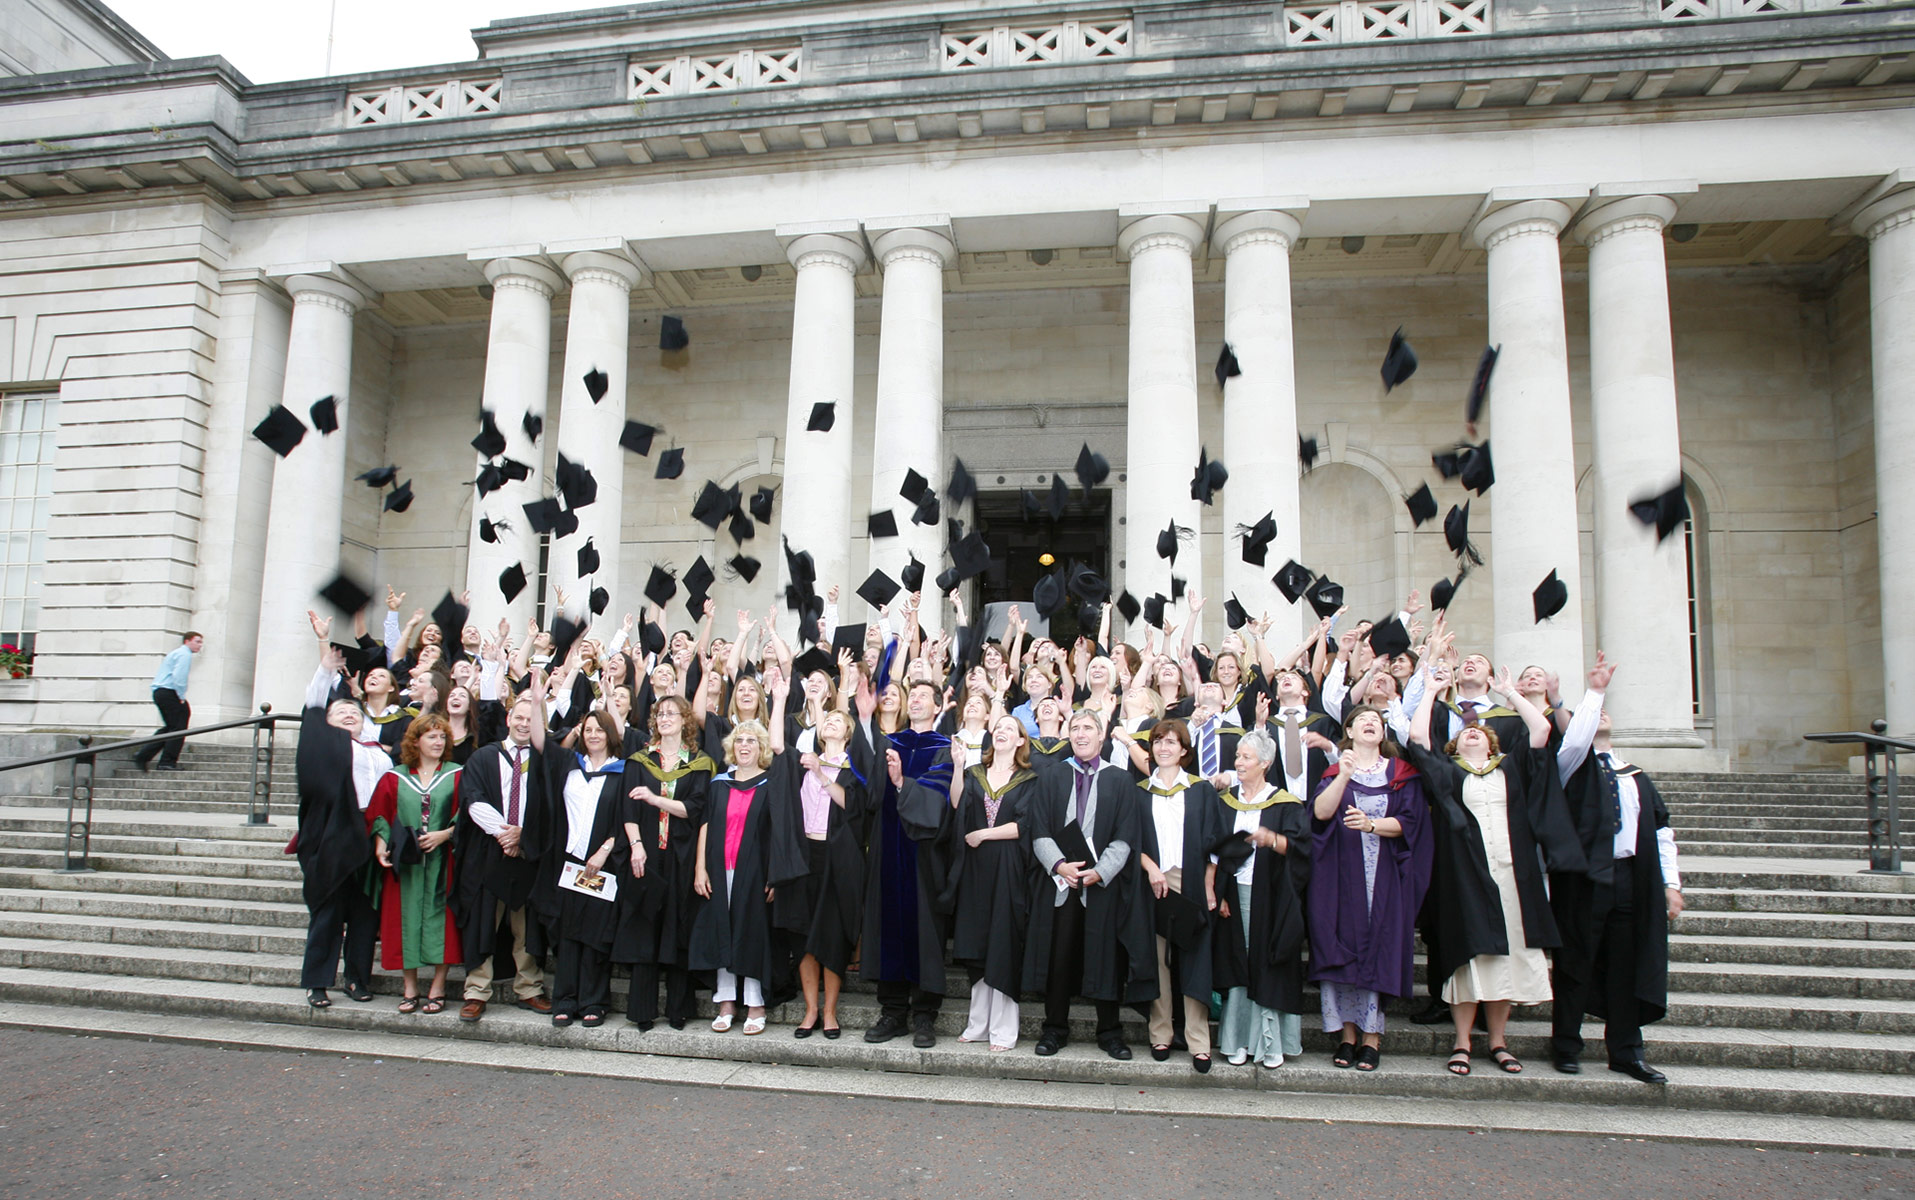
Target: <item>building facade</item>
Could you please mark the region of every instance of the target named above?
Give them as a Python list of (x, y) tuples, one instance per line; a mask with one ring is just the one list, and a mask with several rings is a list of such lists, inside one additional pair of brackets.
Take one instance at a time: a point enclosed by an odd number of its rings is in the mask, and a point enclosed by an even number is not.
[[(57, 63), (0, 83), (0, 501), (12, 510), (0, 578), (0, 634), (35, 651), (32, 676), (0, 685), (0, 729), (134, 728), (148, 723), (147, 678), (187, 627), (208, 635), (189, 695), (201, 723), (295, 703), (311, 665), (304, 611), (340, 564), (429, 607), (450, 583), (469, 583), (480, 622), (539, 617), (561, 588), (605, 586), (629, 612), (651, 567), (757, 556), (765, 570), (713, 588), (722, 626), (779, 602), (786, 537), (848, 594), (872, 567), (947, 563), (943, 524), (915, 525), (897, 487), (910, 469), (942, 486), (958, 456), (982, 489), (957, 515), (985, 533), (995, 557), (972, 602), (1026, 599), (1039, 553), (1085, 558), (1139, 597), (1171, 588), (1155, 539), (1169, 523), (1191, 529), (1174, 570), (1205, 598), (1203, 635), (1220, 637), (1225, 596), (1275, 616), (1277, 642), (1306, 628), (1269, 577), (1289, 557), (1344, 582), (1354, 612), (1373, 614), (1457, 571), (1438, 524), (1415, 528), (1401, 500), (1427, 478), (1445, 507), (1465, 501), (1484, 558), (1450, 608), (1460, 644), (1577, 680), (1598, 647), (1624, 665), (1612, 694), (1619, 742), (1653, 765), (1833, 763), (1801, 734), (1887, 720), (1915, 733), (1915, 490), (1899, 486), (1915, 443), (1915, 5), (1831, 0), (1385, 0), (1066, 7), (929, 0), (663, 0), (653, 4), (500, 22), (474, 32), (476, 60), (403, 73), (254, 86), (221, 59)], [(1464, 397), (1484, 346), (1501, 347), (1486, 418), (1498, 482), (1481, 498), (1435, 478), (1429, 455), (1461, 437)], [(576, 535), (547, 542), (517, 512), (551, 483), (558, 454), (591, 467), (600, 488)], [(742, 545), (690, 515), (704, 481), (778, 491), (775, 519)], [(1056, 522), (1023, 518), (1022, 490), (1046, 491), (1086, 443), (1111, 461), (1111, 477)], [(249, 434), (275, 402), (297, 412), (333, 394), (343, 427), (279, 459)], [(535, 475), (479, 499), (472, 438), (483, 406)], [(1626, 508), (1681, 479), (1694, 516), (1662, 545)], [(1423, 361), (1412, 380), (1386, 393), (1377, 366), (1399, 326)], [(419, 498), (401, 514), (352, 477), (389, 463)], [(1263, 568), (1242, 561), (1237, 534), (1269, 512), (1279, 530)], [(1205, 451), (1231, 471), (1212, 506), (1190, 499), (1189, 477)], [(1562, 613), (1535, 623), (1530, 592), (1553, 569), (1570, 591)], [(651, 458), (618, 447), (628, 418), (659, 428)], [(493, 582), (514, 561), (534, 583), (508, 607)], [(901, 536), (868, 539), (866, 513), (895, 509)], [(589, 536), (605, 564), (581, 584), (573, 552)], [(685, 449), (682, 479), (653, 478), (660, 448)], [(1227, 342), (1243, 371), (1219, 388), (1209, 368)], [(658, 350), (665, 315), (685, 321), (688, 349)], [(818, 402), (836, 405), (831, 433), (806, 430)], [(496, 544), (477, 525), (511, 514)]]

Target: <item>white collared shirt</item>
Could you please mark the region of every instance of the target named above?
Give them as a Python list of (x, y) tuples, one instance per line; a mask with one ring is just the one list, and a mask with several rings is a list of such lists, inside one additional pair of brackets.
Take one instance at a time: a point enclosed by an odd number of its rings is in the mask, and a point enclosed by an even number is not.
[[(504, 812), (490, 803), (478, 802), (469, 806), (472, 819), (487, 835), (496, 837), (507, 825)], [(501, 804), (509, 802), (513, 769), (512, 752), (516, 745), (509, 739), (500, 743), (499, 774)], [(529, 792), (530, 744), (516, 748), (520, 751), (520, 772), (522, 779), (520, 825), (524, 822), (524, 807), (530, 800)]]

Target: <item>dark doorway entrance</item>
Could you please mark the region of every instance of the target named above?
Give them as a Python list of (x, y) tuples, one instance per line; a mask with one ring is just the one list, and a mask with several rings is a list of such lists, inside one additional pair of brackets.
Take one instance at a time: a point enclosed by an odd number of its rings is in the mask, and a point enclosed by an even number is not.
[[(1032, 605), (1033, 591), (1039, 579), (1060, 565), (1067, 567), (1074, 561), (1085, 563), (1108, 580), (1111, 574), (1111, 494), (1109, 489), (1094, 489), (1087, 501), (1080, 489), (1072, 489), (1071, 500), (1061, 520), (1052, 523), (1047, 512), (1025, 519), (1021, 490), (980, 491), (975, 500), (975, 524), (992, 550), (991, 569), (980, 580), (979, 606), (1007, 602), (1021, 605), (1026, 619), (1037, 625)], [(1079, 635), (1079, 605), (1073, 602), (1051, 619), (1050, 637), (1066, 647)], [(1046, 553), (1054, 560), (1048, 567), (1041, 560)], [(1094, 628), (1082, 632), (1094, 636)]]

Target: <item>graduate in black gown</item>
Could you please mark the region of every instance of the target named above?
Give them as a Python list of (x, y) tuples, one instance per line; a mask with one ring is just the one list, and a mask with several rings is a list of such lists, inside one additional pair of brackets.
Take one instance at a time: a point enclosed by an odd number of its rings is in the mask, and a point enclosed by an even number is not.
[(660, 975), (666, 983), (666, 1017), (673, 1029), (683, 1029), (694, 1011), (693, 979), (689, 964), (690, 938), (699, 902), (692, 889), (697, 836), (703, 821), (708, 786), (717, 766), (695, 743), (688, 701), (670, 694), (653, 703), (645, 744), (627, 757), (624, 827), (631, 857), (629, 881), (620, 895), (619, 922), (612, 948), (612, 961), (632, 968), (627, 1016), (642, 1032), (650, 1029), (657, 1018)]
[[(617, 728), (608, 713), (592, 712), (579, 724), (579, 754), (548, 743), (542, 723), (534, 726), (533, 745), (545, 774), (544, 818), (549, 836), (549, 852), (542, 858), (532, 903), (548, 927), (556, 958), (551, 996), (553, 1025), (565, 1028), (575, 1020), (586, 1028), (602, 1025), (609, 1002), (610, 957), (618, 924), (618, 894), (628, 882), (630, 846), (623, 828), (627, 790)], [(542, 700), (543, 684), (534, 679), (533, 698)]]
[(772, 754), (768, 731), (760, 721), (744, 721), (733, 728), (726, 747), (729, 769), (712, 778), (694, 862), (694, 891), (705, 900), (694, 922), (690, 956), (693, 970), (716, 972), (715, 1000), (720, 1010), (711, 1027), (717, 1033), (731, 1030), (740, 1000), (747, 1009), (743, 1032), (754, 1036), (765, 1030), (765, 1008), (781, 1003), (791, 992), (786, 945), (773, 928), (772, 910), (776, 889), (803, 875), (806, 868), (798, 831), (798, 781), (794, 764)]
[(1185, 1036), (1195, 1070), (1205, 1074), (1211, 1066), (1209, 1007), (1212, 988), (1212, 914), (1217, 907), (1216, 866), (1209, 857), (1223, 837), (1223, 808), (1211, 783), (1188, 772), (1195, 761), (1190, 732), (1184, 720), (1173, 719), (1157, 723), (1148, 734), (1153, 771), (1138, 788), (1145, 809), (1140, 864), (1153, 899), (1155, 961), (1158, 991), (1150, 1007), (1149, 1030), (1153, 1059), (1167, 1060), (1175, 1034), (1173, 1016), (1181, 1004)]
[(1070, 712), (1068, 703), (1057, 696), (1045, 696), (1034, 705), (1034, 716), (1037, 732), (1031, 736), (1029, 755), (1033, 768), (1041, 772), (1060, 767), (1071, 757), (1071, 746), (1066, 730)]
[(1034, 801), (1038, 777), (1029, 760), (1029, 740), (1019, 719), (1000, 712), (992, 721), (980, 763), (954, 757), (957, 768), (950, 790), (961, 846), (952, 923), (952, 959), (965, 967), (972, 984), (968, 1021), (960, 1042), (988, 1041), (994, 1052), (1014, 1050), (1019, 1034), (1018, 996), (1022, 990), (1024, 955), (1031, 900), (1037, 875), (1025, 824), (1027, 807)]
[(310, 915), (301, 982), (312, 1008), (330, 1007), (327, 991), (334, 983), (344, 939), (346, 992), (354, 1000), (369, 1002), (373, 949), (378, 927), (372, 861), (373, 848), (364, 813), (378, 779), (391, 770), (391, 761), (376, 742), (361, 742), (363, 711), (354, 699), (331, 699), (345, 662), (342, 653), (328, 642), (330, 622), (308, 613), (320, 648), (320, 664), (306, 695), (297, 754), (298, 828), (292, 848), (303, 872), (303, 893)]

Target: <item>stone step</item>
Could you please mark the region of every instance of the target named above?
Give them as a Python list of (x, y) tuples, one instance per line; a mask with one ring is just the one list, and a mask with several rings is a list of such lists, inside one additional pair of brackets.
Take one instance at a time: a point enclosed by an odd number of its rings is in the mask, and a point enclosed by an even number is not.
[[(1669, 948), (1672, 962), (1699, 963), (1770, 964), (1791, 967), (1809, 967), (1843, 971), (1858, 968), (1890, 968), (1915, 970), (1915, 941), (1891, 942), (1848, 939), (1815, 940), (1787, 937), (1735, 936), (1701, 936), (1693, 934), (1671, 934)], [(1683, 928), (1688, 928), (1688, 917), (1683, 917)]]
[(1825, 867), (1795, 862), (1771, 864), (1752, 857), (1738, 862), (1733, 859), (1705, 859), (1700, 856), (1692, 856), (1681, 863), (1684, 888), (1736, 888), (1748, 890), (1824, 890), (1835, 892), (1915, 895), (1915, 872), (1896, 875), (1865, 873), (1862, 864)]
[(1765, 824), (1754, 820), (1731, 822), (1713, 819), (1703, 822), (1686, 822), (1678, 819), (1672, 824), (1680, 847), (1686, 848), (1689, 841), (1698, 838), (1759, 844), (1802, 842), (1831, 842), (1861, 846), (1867, 845), (1867, 833), (1859, 821), (1851, 823), (1780, 821)]
[(1669, 989), (1696, 993), (1746, 996), (1807, 997), (1915, 1001), (1915, 970), (1886, 967), (1845, 967), (1837, 971), (1768, 963), (1671, 961), (1669, 968)]
[[(243, 795), (230, 800), (215, 796), (183, 795), (177, 798), (144, 796), (134, 797), (96, 796), (93, 805), (95, 812), (200, 813), (213, 812), (244, 817), (250, 809)], [(0, 796), (0, 808), (65, 808), (65, 799), (40, 796)], [(276, 791), (268, 811), (275, 816), (288, 816), (296, 812), (296, 800), (290, 791), (282, 795)]]
[(48, 869), (0, 866), (0, 889), (39, 889), (155, 897), (182, 897), (254, 904), (303, 904), (300, 884), (260, 879), (224, 879), (160, 873), (128, 873), (104, 871), (70, 874)]
[[(148, 817), (116, 811), (105, 817), (96, 817), (92, 828), (94, 837), (111, 836), (258, 842), (280, 847), (286, 842), (295, 828), (291, 815), (278, 818), (279, 823), (254, 825), (226, 814), (189, 813)], [(0, 810), (0, 844), (17, 844), (14, 835), (49, 834), (63, 836), (67, 827), (62, 813), (46, 810), (18, 808)]]
[(1679, 920), (1685, 933), (1722, 939), (1745, 937), (1770, 937), (1824, 941), (1868, 940), (1887, 942), (1915, 942), (1915, 916), (1864, 916), (1845, 914), (1802, 915), (1724, 911), (1718, 912), (1690, 909)]
[(1751, 853), (1759, 853), (1768, 857), (1780, 857), (1849, 862), (1861, 864), (1866, 862), (1866, 848), (1862, 845), (1812, 843), (1778, 844), (1754, 842), (1698, 840), (1679, 834), (1679, 845), (1684, 852), (1728, 856)]
[(310, 914), (302, 902), (233, 904), (230, 900), (171, 896), (163, 897), (71, 890), (0, 887), (0, 912), (17, 916), (32, 914), (60, 914), (84, 917), (91, 922), (109, 925), (150, 920), (212, 925), (243, 924), (299, 930), (302, 941)]
[(1685, 898), (1691, 909), (1703, 913), (1723, 911), (1810, 914), (1837, 913), (1860, 916), (1915, 916), (1915, 898), (1906, 894), (1871, 892), (1844, 892), (1816, 889), (1788, 889), (1766, 890), (1692, 887), (1685, 878)]
[[(173, 854), (131, 854), (110, 852), (96, 843), (91, 849), (91, 864), (95, 872), (106, 874), (167, 874), (214, 880), (249, 879), (284, 881), (298, 884), (303, 876), (296, 859), (285, 855), (257, 858), (195, 857)], [(0, 870), (27, 868), (60, 868), (64, 858), (58, 849), (23, 849), (0, 847)]]
[(296, 958), (304, 953), (305, 927), (213, 923), (199, 920), (123, 919), (107, 922), (86, 914), (47, 912), (19, 913), (0, 910), (0, 938), (29, 939), (75, 943), (98, 943), (188, 951), (208, 951), (289, 956)]
[(1220, 1065), (1207, 1075), (1195, 1074), (1182, 1054), (1161, 1065), (1142, 1052), (1130, 1062), (1116, 1063), (1080, 1040), (1053, 1058), (1038, 1059), (1026, 1043), (1007, 1055), (945, 1037), (931, 1050), (915, 1050), (905, 1039), (869, 1046), (854, 1032), (837, 1041), (793, 1039), (782, 1021), (757, 1038), (711, 1032), (701, 1024), (676, 1032), (663, 1025), (644, 1034), (616, 1019), (599, 1030), (555, 1029), (547, 1019), (509, 1006), (493, 1007), (477, 1025), (462, 1025), (449, 1009), (437, 1017), (397, 1014), (388, 1002), (357, 1006), (337, 998), (327, 1011), (310, 1010), (296, 990), (242, 985), (184, 984), (165, 979), (0, 968), (0, 997), (27, 1002), (318, 1026), (551, 1047), (590, 1047), (725, 1061), (758, 1062), (986, 1079), (1036, 1079), (1109, 1084), (1132, 1088), (1276, 1089), (1298, 1093), (1425, 1097), (1450, 1103), (1493, 1099), (1538, 1102), (1907, 1120), (1915, 1111), (1915, 1081), (1894, 1069), (1867, 1071), (1813, 1068), (1773, 1069), (1791, 1051), (1767, 1045), (1765, 1066), (1687, 1066), (1676, 1068), (1666, 1089), (1645, 1087), (1598, 1068), (1570, 1078), (1548, 1070), (1543, 1055), (1529, 1054), (1530, 1069), (1518, 1077), (1483, 1071), (1462, 1080), (1448, 1075), (1438, 1055), (1386, 1049), (1383, 1070), (1370, 1077), (1335, 1069), (1316, 1051), (1272, 1071)]
[[(291, 861), (283, 852), (284, 841), (278, 835), (270, 839), (230, 839), (222, 837), (188, 836), (129, 836), (109, 826), (96, 825), (90, 837), (90, 853), (96, 857), (151, 856), (169, 856), (221, 860), (267, 860), (282, 864)], [(33, 832), (7, 831), (0, 834), (0, 850), (60, 853), (65, 836), (58, 832)]]

